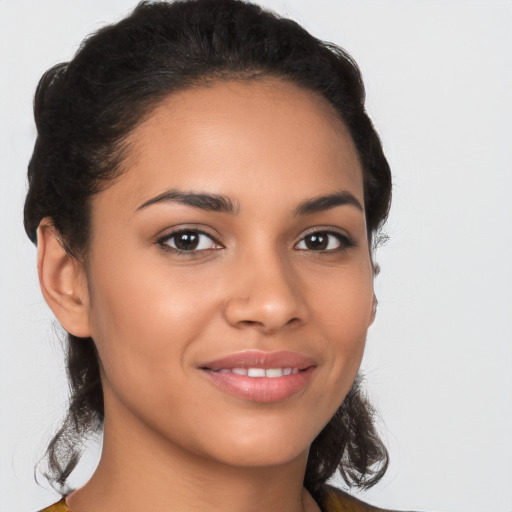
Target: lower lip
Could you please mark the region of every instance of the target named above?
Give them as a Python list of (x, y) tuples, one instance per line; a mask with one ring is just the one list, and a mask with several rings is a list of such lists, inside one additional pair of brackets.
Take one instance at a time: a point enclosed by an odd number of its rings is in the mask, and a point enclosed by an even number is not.
[(268, 377), (251, 377), (230, 373), (222, 373), (205, 369), (201, 370), (209, 377), (210, 381), (223, 391), (233, 396), (251, 401), (260, 402), (277, 402), (283, 400), (296, 394), (303, 390), (307, 385), (314, 371), (315, 367), (311, 367), (294, 374), (274, 378)]

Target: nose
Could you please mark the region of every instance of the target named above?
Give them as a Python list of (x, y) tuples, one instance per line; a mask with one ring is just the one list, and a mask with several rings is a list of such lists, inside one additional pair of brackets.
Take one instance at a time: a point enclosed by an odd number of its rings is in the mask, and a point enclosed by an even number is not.
[(246, 328), (252, 328), (264, 334), (273, 334), (284, 328), (296, 327), (303, 324), (307, 321), (307, 308), (301, 288), (301, 284), (290, 263), (275, 255), (271, 257), (261, 255), (256, 258), (248, 258), (232, 267), (233, 271), (231, 275), (230, 296), (225, 303), (224, 313), (227, 321), (233, 326), (239, 329)]

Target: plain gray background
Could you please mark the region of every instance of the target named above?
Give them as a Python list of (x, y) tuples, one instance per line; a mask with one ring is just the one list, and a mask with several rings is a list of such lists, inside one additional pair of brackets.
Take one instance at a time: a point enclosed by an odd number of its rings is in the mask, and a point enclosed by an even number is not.
[[(360, 65), (367, 87), (369, 111), (381, 136), (394, 174), (394, 203), (387, 231), (391, 241), (376, 254), (383, 270), (376, 281), (379, 309), (376, 322), (370, 331), (364, 363), (368, 391), (383, 417), (381, 428), (391, 453), (391, 465), (386, 478), (371, 491), (358, 495), (369, 502), (392, 508), (452, 512), (512, 512), (512, 208), (512, 99), (512, 2), (505, 0), (264, 0), (260, 3), (299, 21), (318, 37), (336, 42), (348, 50)], [(57, 495), (33, 482), (33, 466), (64, 411), (67, 387), (57, 331), (38, 289), (35, 266), (36, 251), (23, 233), (22, 220), (26, 167), (36, 135), (30, 106), (39, 76), (51, 65), (70, 58), (85, 35), (124, 15), (136, 4), (130, 0), (0, 0), (1, 121), (0, 126), (0, 216), (1, 220), (0, 313), (1, 372), (0, 377), (0, 512), (32, 512), (57, 500)], [(74, 480), (79, 484), (92, 471), (98, 450), (93, 449)]]

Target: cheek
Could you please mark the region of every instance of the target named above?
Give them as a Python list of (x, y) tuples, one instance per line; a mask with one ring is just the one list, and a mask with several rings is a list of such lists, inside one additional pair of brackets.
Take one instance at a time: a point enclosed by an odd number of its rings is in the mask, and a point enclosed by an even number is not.
[(340, 273), (338, 279), (330, 279), (324, 283), (324, 291), (317, 294), (315, 313), (320, 338), (323, 342), (323, 352), (326, 356), (326, 363), (332, 366), (331, 377), (339, 382), (340, 389), (347, 392), (358, 371), (363, 355), (368, 328), (373, 318), (373, 277), (371, 265), (363, 262), (357, 272)]
[(92, 336), (96, 343), (103, 366), (110, 380), (132, 378), (134, 386), (145, 386), (160, 374), (175, 374), (176, 366), (182, 366), (188, 345), (203, 328), (210, 304), (204, 297), (199, 301), (203, 282), (189, 278), (186, 283), (170, 274), (169, 269), (160, 264), (149, 265), (147, 261), (139, 261), (133, 257), (118, 257), (115, 262), (104, 258), (96, 258), (91, 274), (95, 277), (91, 284), (91, 311), (90, 315)]

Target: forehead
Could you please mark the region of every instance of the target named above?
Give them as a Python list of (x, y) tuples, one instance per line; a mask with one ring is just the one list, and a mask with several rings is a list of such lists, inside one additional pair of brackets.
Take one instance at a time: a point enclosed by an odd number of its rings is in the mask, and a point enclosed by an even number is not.
[(276, 78), (266, 78), (249, 81), (231, 81), (191, 88), (171, 95), (160, 103), (148, 118), (133, 131), (128, 138), (129, 155), (124, 164), (124, 173), (109, 192), (125, 196), (119, 199), (125, 205), (135, 206), (170, 188), (179, 188), (189, 191), (205, 191), (226, 195), (242, 200), (258, 195), (266, 199), (282, 197), (285, 190), (288, 199), (299, 202), (303, 197), (326, 193), (342, 188), (347, 189), (363, 202), (362, 174), (357, 152), (347, 129), (327, 100), (310, 91)]

